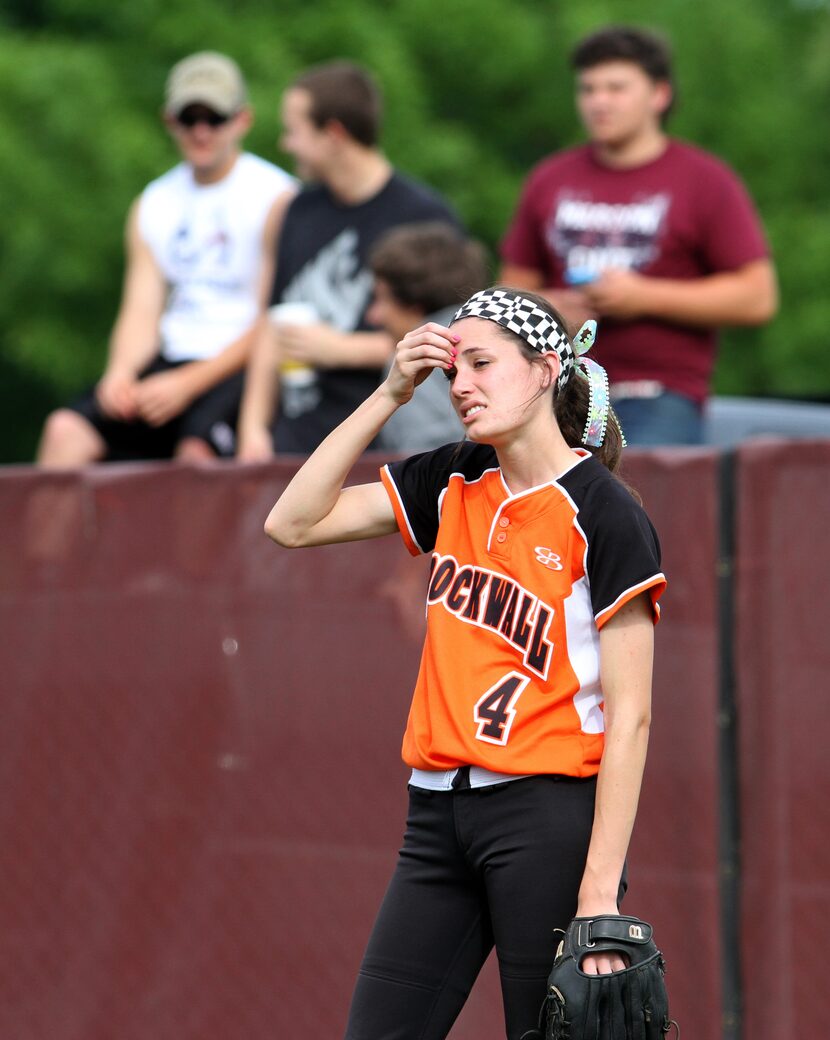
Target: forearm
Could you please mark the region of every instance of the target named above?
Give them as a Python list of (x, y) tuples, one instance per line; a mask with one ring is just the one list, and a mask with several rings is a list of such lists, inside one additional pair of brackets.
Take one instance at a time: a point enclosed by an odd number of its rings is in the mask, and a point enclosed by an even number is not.
[(159, 351), (158, 335), (155, 321), (139, 321), (127, 319), (119, 319), (114, 327), (110, 338), (106, 374), (135, 379)]
[(188, 374), (195, 397), (199, 397), (218, 384), (229, 378), (245, 366), (251, 354), (251, 349), (256, 335), (257, 325), (248, 330), (213, 357), (190, 362), (187, 366)]
[(757, 325), (768, 321), (774, 314), (777, 307), (777, 288), (772, 268), (765, 265), (750, 272), (725, 272), (691, 280), (644, 278), (643, 309), (646, 316), (678, 324), (706, 327)]
[(616, 912), (618, 887), (636, 814), (646, 757), (650, 724), (654, 634), (650, 594), (646, 591), (623, 605), (603, 626), (599, 634), (601, 680), (604, 698), (605, 743), (599, 771), (592, 833), (579, 898), (579, 914), (588, 916)]
[(319, 367), (336, 368), (382, 368), (388, 361), (394, 346), (394, 340), (385, 332), (356, 332), (348, 333), (332, 330), (326, 349), (316, 363)]
[(619, 884), (636, 815), (648, 743), (649, 720), (636, 717), (629, 719), (617, 719), (606, 732), (606, 742), (598, 778), (593, 828), (579, 895), (579, 916), (587, 916), (615, 911)]
[(326, 438), (299, 470), (271, 511), (265, 526), (266, 533), (281, 545), (291, 547), (349, 540), (353, 537), (367, 537), (387, 530), (367, 531), (358, 516), (359, 524), (352, 529), (348, 523), (335, 525), (325, 523), (339, 501), (349, 472), (388, 419), (399, 407), (382, 385)]
[(159, 324), (167, 295), (167, 285), (151, 251), (141, 236), (138, 219), (140, 201), (136, 200), (131, 208), (126, 227), (126, 245), (127, 259), (122, 297), (117, 317), (110, 337), (107, 375), (133, 380), (159, 350)]
[(275, 413), (279, 380), (279, 358), (277, 341), (269, 324), (263, 320), (258, 327), (246, 370), (245, 384), (240, 410), (239, 426), (240, 434), (244, 438), (245, 431), (270, 428)]

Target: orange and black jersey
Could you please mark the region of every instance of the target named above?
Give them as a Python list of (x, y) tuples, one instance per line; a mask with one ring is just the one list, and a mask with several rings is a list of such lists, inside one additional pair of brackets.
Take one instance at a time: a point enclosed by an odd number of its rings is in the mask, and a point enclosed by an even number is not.
[(597, 773), (603, 745), (603, 717), (599, 662), (599, 629), (626, 602), (648, 589), (657, 621), (657, 601), (665, 586), (657, 536), (645, 512), (607, 469), (587, 452), (575, 450), (573, 466), (555, 480), (515, 495), (508, 489), (491, 446), (468, 443), (451, 445), (383, 467), (381, 474), (406, 545), (412, 554), (433, 553), (427, 597), (427, 634), (403, 746), (404, 761), (418, 769), (449, 770), (461, 765), (475, 765), (506, 774), (551, 773), (585, 776)]

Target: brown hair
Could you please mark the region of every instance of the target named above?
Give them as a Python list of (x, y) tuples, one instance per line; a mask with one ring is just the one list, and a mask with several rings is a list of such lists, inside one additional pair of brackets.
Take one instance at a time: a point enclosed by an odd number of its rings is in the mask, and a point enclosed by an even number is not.
[(310, 119), (320, 129), (333, 120), (340, 123), (354, 140), (367, 147), (374, 147), (378, 140), (382, 116), (382, 100), (378, 86), (368, 72), (360, 66), (347, 61), (334, 61), (312, 67), (298, 77), (292, 84), (292, 88), (306, 91), (311, 97)]
[(380, 238), (370, 253), (370, 266), (375, 276), (387, 283), (396, 301), (403, 306), (413, 307), (429, 314), (462, 302), (489, 282), (486, 252), (481, 244), (466, 237), (451, 224), (437, 221), (397, 226)]
[(668, 82), (672, 92), (671, 100), (660, 118), (664, 123), (675, 104), (676, 97), (671, 46), (668, 40), (659, 34), (636, 27), (626, 26), (609, 26), (594, 32), (580, 41), (571, 52), (571, 65), (577, 71), (584, 71), (604, 63), (614, 61), (627, 61), (636, 64), (653, 82)]

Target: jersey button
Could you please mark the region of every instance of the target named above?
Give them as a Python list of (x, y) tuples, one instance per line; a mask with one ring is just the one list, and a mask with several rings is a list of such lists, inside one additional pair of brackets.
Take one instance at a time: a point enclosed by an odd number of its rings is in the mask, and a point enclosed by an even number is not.
[(499, 525), (504, 528), (508, 527), (510, 523), (509, 518), (502, 516), (499, 521)]
[(507, 538), (507, 534), (503, 531), (498, 533), (496, 538), (497, 542), (501, 543), (505, 542)]

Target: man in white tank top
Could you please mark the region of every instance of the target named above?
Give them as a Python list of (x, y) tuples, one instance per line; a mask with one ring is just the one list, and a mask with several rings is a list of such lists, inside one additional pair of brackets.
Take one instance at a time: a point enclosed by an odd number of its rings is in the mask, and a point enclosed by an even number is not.
[(122, 300), (111, 337), (106, 368), (98, 385), (67, 407), (53, 412), (46, 421), (36, 461), (43, 465), (69, 467), (106, 459), (171, 458), (196, 460), (234, 454), (234, 433), (242, 384), (242, 374), (273, 277), (276, 231), (294, 191), (295, 179), (278, 167), (240, 149), (252, 121), (244, 81), (236, 64), (224, 55), (204, 51), (184, 59), (173, 68), (167, 81), (164, 121), (184, 160), (149, 185), (132, 205), (127, 224), (127, 260)]

